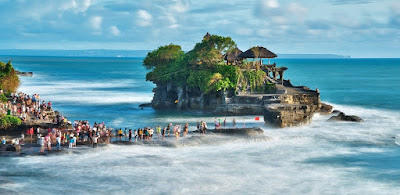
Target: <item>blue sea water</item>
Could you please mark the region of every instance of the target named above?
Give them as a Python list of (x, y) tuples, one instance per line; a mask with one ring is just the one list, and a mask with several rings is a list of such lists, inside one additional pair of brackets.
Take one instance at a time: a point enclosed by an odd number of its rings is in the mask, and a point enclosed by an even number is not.
[[(0, 158), (0, 193), (45, 194), (67, 193), (156, 194), (301, 194), (398, 194), (400, 190), (400, 148), (395, 141), (400, 134), (400, 59), (278, 59), (272, 61), (289, 68), (285, 74), (285, 78), (290, 78), (293, 84), (307, 86), (313, 89), (318, 88), (321, 93), (321, 99), (347, 114), (357, 115), (365, 119), (364, 123), (327, 122), (328, 116), (316, 114), (311, 125), (290, 128), (278, 129), (265, 126), (262, 121), (255, 121), (253, 116), (235, 117), (240, 126), (245, 121), (246, 126), (262, 126), (268, 139), (229, 138), (221, 136), (213, 136), (195, 140), (191, 145), (178, 145), (174, 148), (135, 146), (119, 146), (111, 145), (101, 149), (88, 151), (76, 151), (54, 156), (32, 156), (21, 158)], [(29, 94), (39, 93), (43, 99), (52, 101), (54, 107), (70, 119), (88, 119), (91, 123), (104, 121), (107, 125), (117, 128), (135, 128), (147, 126), (164, 125), (170, 122), (182, 124), (188, 122), (193, 130), (197, 120), (206, 120), (209, 124), (213, 124), (214, 116), (197, 112), (156, 111), (150, 108), (139, 109), (137, 105), (151, 101), (153, 84), (145, 81), (146, 70), (142, 65), (143, 58), (108, 58), (11, 56), (15, 68), (21, 71), (34, 71), (34, 77), (22, 77), (20, 90)], [(0, 61), (7, 61), (10, 56), (0, 56)], [(226, 117), (229, 125), (234, 117)]]

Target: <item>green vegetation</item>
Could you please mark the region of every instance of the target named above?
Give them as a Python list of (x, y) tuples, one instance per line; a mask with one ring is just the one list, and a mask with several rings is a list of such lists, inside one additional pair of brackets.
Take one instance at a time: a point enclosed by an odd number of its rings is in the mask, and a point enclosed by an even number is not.
[(2, 103), (6, 103), (7, 102), (7, 98), (4, 94), (0, 94), (0, 102)]
[(229, 65), (225, 64), (223, 57), (227, 52), (233, 51), (236, 47), (235, 42), (229, 37), (225, 37), (214, 35), (206, 35), (202, 41), (196, 44), (192, 50), (186, 53), (182, 51), (181, 46), (173, 44), (162, 46), (148, 54), (144, 60), (144, 66), (151, 71), (146, 76), (146, 80), (154, 82), (155, 84), (170, 83), (179, 86), (186, 86), (199, 89), (203, 94), (214, 93), (223, 90), (236, 90), (264, 93), (268, 88), (265, 82), (265, 72), (258, 69), (252, 70), (249, 65), (247, 68)]
[(15, 127), (21, 125), (21, 119), (18, 118), (14, 116), (5, 115), (1, 115), (0, 118), (0, 128), (4, 128)]
[(8, 92), (15, 92), (17, 89), (20, 83), (20, 81), (17, 74), (12, 65), (11, 60), (6, 64), (0, 61), (0, 88), (5, 90)]

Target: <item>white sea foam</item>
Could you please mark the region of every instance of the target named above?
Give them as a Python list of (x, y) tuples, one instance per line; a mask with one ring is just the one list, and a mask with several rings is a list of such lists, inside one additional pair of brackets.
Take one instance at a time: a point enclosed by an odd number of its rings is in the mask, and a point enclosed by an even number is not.
[(116, 90), (110, 91), (101, 89), (108, 88), (129, 88), (137, 86), (136, 82), (132, 80), (119, 80), (116, 82), (106, 82), (102, 81), (98, 82), (93, 82), (73, 81), (63, 82), (57, 81), (49, 83), (45, 83), (42, 81), (24, 81), (24, 84), (18, 89), (28, 94), (40, 94), (42, 99), (50, 101), (54, 101), (77, 104), (112, 104), (135, 103), (150, 102), (153, 95), (151, 91), (147, 92), (124, 92)]
[[(181, 194), (288, 194), (396, 194), (400, 192), (400, 188), (392, 182), (383, 182), (376, 178), (371, 178), (364, 166), (368, 167), (371, 162), (358, 156), (363, 154), (380, 155), (398, 147), (389, 144), (392, 134), (397, 131), (397, 120), (392, 120), (400, 115), (396, 112), (334, 105), (348, 114), (355, 114), (365, 119), (365, 123), (333, 122), (327, 122), (329, 116), (321, 115), (316, 115), (311, 125), (284, 129), (265, 128), (265, 134), (273, 139), (258, 142), (242, 139), (222, 143), (172, 148), (137, 146), (120, 146), (110, 145), (105, 148), (58, 156), (49, 156), (44, 162), (43, 157), (32, 157), (16, 159), (15, 163), (25, 171), (32, 169), (44, 175), (54, 175), (57, 179), (43, 177), (41, 183), (46, 183), (51, 181), (52, 185), (36, 184), (38, 178), (31, 177), (25, 178), (24, 185), (10, 187), (14, 190), (24, 192), (31, 190), (38, 192), (47, 192), (62, 193), (62, 186), (75, 183), (74, 177), (80, 176), (78, 188), (69, 189), (73, 192), (80, 192), (79, 186), (89, 185), (93, 188), (118, 194), (166, 193)], [(195, 123), (199, 117), (179, 117), (175, 120)], [(174, 117), (159, 117), (151, 120), (170, 120)], [(254, 120), (254, 116), (246, 116), (247, 121)], [(209, 117), (204, 120), (213, 121), (214, 117)], [(228, 117), (229, 121), (234, 117)]]
[[(8, 186), (10, 190), (23, 193), (72, 193), (87, 194), (108, 192), (112, 194), (160, 194), (164, 193), (181, 194), (399, 194), (400, 188), (395, 184), (400, 181), (395, 176), (400, 174), (398, 170), (389, 168), (399, 162), (389, 158), (379, 169), (383, 171), (376, 175), (373, 164), (376, 159), (368, 159), (368, 156), (383, 155), (392, 152), (399, 155), (400, 147), (395, 144), (395, 137), (400, 134), (400, 112), (332, 104), (334, 108), (342, 111), (349, 115), (357, 115), (364, 119), (363, 123), (343, 122), (328, 122), (330, 115), (315, 115), (311, 124), (306, 126), (278, 129), (264, 126), (262, 116), (258, 122), (253, 116), (235, 117), (227, 117), (228, 126), (232, 126), (232, 119), (236, 119), (237, 127), (241, 127), (245, 120), (246, 126), (262, 126), (266, 136), (271, 137), (258, 142), (249, 139), (223, 138), (221, 143), (211, 144), (214, 138), (175, 148), (136, 146), (119, 146), (111, 145), (93, 150), (74, 150), (69, 154), (57, 155), (46, 157), (37, 156), (13, 159), (9, 163), (19, 169), (1, 169), (2, 173), (6, 172), (10, 175), (27, 172), (33, 176), (8, 177), (19, 185)], [(40, 93), (52, 100), (83, 103), (92, 103), (103, 104), (113, 102), (125, 103), (151, 99), (152, 95), (146, 92), (134, 93), (118, 93), (108, 94), (100, 89), (105, 87), (100, 81), (83, 86), (74, 87), (79, 83), (72, 82), (67, 84), (58, 83), (53, 91), (50, 85), (42, 88), (36, 83), (22, 87), (21, 91), (36, 90), (31, 93)], [(206, 121), (211, 129), (214, 124), (214, 117), (190, 116), (156, 115), (156, 117), (146, 119), (149, 124), (184, 123), (194, 124), (201, 120)], [(116, 117), (112, 123), (118, 125), (136, 122), (128, 117)], [(126, 87), (135, 84), (123, 80), (121, 83), (109, 83), (107, 87)], [(79, 88), (83, 96), (70, 93), (65, 96), (56, 94)], [(393, 181), (384, 181), (379, 176), (386, 174), (394, 174)], [(65, 186), (75, 186), (72, 188), (65, 188)], [(135, 98), (127, 101), (127, 97)], [(225, 117), (220, 115), (222, 122)], [(36, 85), (41, 91), (37, 92)]]
[[(369, 179), (353, 173), (362, 171), (357, 167), (330, 166), (326, 164), (306, 163), (312, 159), (322, 159), (351, 153), (352, 148), (339, 147), (310, 138), (300, 138), (289, 140), (277, 140), (266, 142), (238, 142), (221, 145), (202, 146), (183, 148), (168, 148), (137, 146), (110, 146), (101, 149), (75, 154), (47, 157), (44, 162), (42, 157), (31, 157), (16, 160), (21, 169), (32, 169), (44, 175), (52, 175), (56, 178), (43, 177), (41, 182), (46, 183), (51, 181), (52, 185), (30, 185), (36, 182), (37, 178), (25, 178), (25, 185), (13, 189), (23, 192), (28, 191), (61, 193), (64, 185), (75, 183), (75, 178), (79, 176), (79, 187), (88, 184), (97, 192), (102, 192), (106, 191), (118, 194), (168, 193), (181, 194), (185, 193), (198, 194), (206, 193), (211, 194), (299, 194), (307, 193), (324, 194), (377, 194), (398, 193), (400, 189), (391, 185)], [(83, 192), (78, 188), (71, 188), (69, 192)]]

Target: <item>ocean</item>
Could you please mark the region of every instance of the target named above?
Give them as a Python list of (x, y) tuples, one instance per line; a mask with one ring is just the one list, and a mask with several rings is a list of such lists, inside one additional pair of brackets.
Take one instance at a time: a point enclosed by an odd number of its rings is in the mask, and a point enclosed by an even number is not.
[[(395, 141), (400, 134), (400, 59), (277, 59), (272, 60), (279, 66), (289, 67), (284, 77), (290, 79), (293, 84), (307, 86), (313, 89), (318, 88), (321, 93), (321, 100), (350, 115), (357, 115), (364, 119), (364, 123), (338, 122), (327, 122), (329, 116), (316, 114), (311, 125), (281, 129), (265, 126), (262, 118), (257, 122), (254, 116), (235, 117), (238, 125), (259, 126), (264, 129), (265, 139), (216, 136), (194, 137), (193, 141), (183, 145), (177, 144), (173, 147), (137, 146), (125, 146), (111, 145), (92, 150), (82, 150), (78, 149), (60, 155), (19, 157), (11, 158), (0, 157), (0, 194), (64, 194), (68, 193), (91, 194), (292, 194), (400, 194), (400, 147)], [(44, 100), (51, 101), (55, 109), (71, 120), (76, 119), (103, 122), (115, 128), (137, 128), (147, 126), (165, 125), (169, 123), (190, 124), (190, 129), (194, 129), (197, 120), (206, 120), (211, 127), (215, 117), (226, 118), (230, 127), (234, 117), (224, 116), (215, 116), (198, 112), (156, 111), (150, 108), (139, 109), (138, 104), (151, 102), (153, 83), (144, 81), (147, 71), (142, 65), (143, 58), (81, 57), (52, 57), (0, 56), (0, 61), (8, 61), (11, 57), (14, 66), (18, 71), (34, 71), (34, 77), (21, 77), (21, 85), (19, 90), (29, 94), (39, 93)]]

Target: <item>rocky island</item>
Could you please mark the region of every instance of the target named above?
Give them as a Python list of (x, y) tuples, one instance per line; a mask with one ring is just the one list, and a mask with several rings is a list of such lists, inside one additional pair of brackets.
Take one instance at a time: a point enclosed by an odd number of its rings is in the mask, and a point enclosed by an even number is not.
[(151, 71), (146, 76), (146, 80), (154, 82), (157, 87), (153, 89), (154, 95), (151, 106), (155, 109), (171, 109), (213, 112), (217, 114), (232, 115), (263, 115), (266, 124), (279, 127), (295, 126), (311, 122), (313, 116), (315, 112), (331, 113), (332, 106), (321, 103), (319, 89), (314, 90), (303, 86), (293, 86), (289, 80), (283, 77), (287, 67), (278, 67), (276, 63), (271, 64), (270, 59), (278, 56), (262, 46), (253, 47), (243, 53), (231, 38), (214, 35), (207, 33), (201, 42), (196, 44), (192, 50), (185, 53), (179, 45), (172, 44), (160, 47), (149, 53), (144, 60), (144, 66)]

